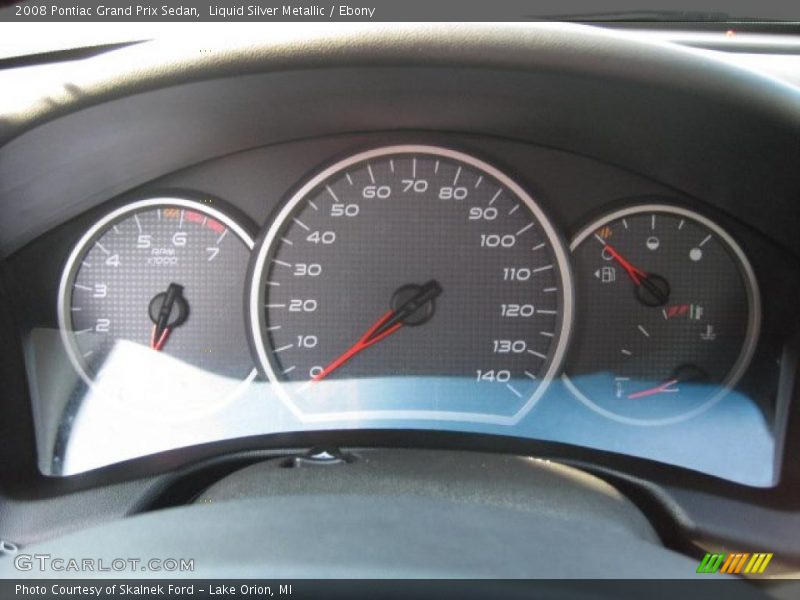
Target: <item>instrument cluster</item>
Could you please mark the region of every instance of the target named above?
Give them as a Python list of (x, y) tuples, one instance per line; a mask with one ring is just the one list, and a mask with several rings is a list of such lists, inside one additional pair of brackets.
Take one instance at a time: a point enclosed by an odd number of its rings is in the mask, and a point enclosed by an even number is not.
[(162, 448), (271, 432), (348, 428), (402, 428), (478, 432), (557, 441), (647, 457), (735, 479), (729, 468), (692, 458), (669, 443), (679, 423), (698, 422), (684, 431), (699, 436), (735, 415), (730, 436), (749, 433), (764, 440), (757, 474), (738, 478), (757, 485), (769, 484), (761, 464), (771, 450), (763, 403), (739, 388), (758, 347), (762, 316), (759, 283), (745, 249), (724, 225), (679, 197), (620, 199), (567, 232), (550, 217), (552, 206), (490, 157), (444, 145), (405, 144), (376, 146), (329, 161), (292, 189), (261, 228), (233, 204), (200, 190), (145, 193), (121, 200), (81, 232), (64, 264), (57, 297), (58, 332), (64, 355), (77, 378), (64, 405), (49, 471), (63, 475), (147, 453), (136, 445), (88, 463), (75, 458), (91, 444), (76, 437), (91, 405), (101, 414), (95, 427), (114, 419), (113, 431), (138, 419), (150, 433), (175, 434)]

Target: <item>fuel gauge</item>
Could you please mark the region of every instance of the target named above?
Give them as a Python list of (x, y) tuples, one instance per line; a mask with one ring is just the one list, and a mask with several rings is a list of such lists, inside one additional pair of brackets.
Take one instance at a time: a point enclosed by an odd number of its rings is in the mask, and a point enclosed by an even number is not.
[(565, 384), (578, 399), (597, 412), (617, 421), (637, 425), (662, 425), (685, 420), (713, 406), (736, 384), (749, 364), (759, 334), (760, 304), (757, 282), (747, 258), (733, 238), (715, 223), (692, 211), (668, 205), (654, 204), (630, 207), (605, 216), (584, 228), (571, 243), (578, 304), (576, 341), (564, 377)]

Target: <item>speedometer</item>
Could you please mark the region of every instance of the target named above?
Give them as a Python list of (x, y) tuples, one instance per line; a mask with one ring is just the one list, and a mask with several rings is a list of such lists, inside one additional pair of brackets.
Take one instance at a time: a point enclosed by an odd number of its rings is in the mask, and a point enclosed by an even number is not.
[(262, 369), (294, 413), (304, 419), (372, 418), (441, 419), (514, 423), (535, 405), (560, 367), (571, 326), (572, 288), (565, 247), (536, 201), (507, 175), (477, 158), (453, 150), (427, 146), (395, 146), (371, 150), (342, 160), (313, 177), (292, 196), (258, 244), (253, 265), (249, 315), (254, 345)]

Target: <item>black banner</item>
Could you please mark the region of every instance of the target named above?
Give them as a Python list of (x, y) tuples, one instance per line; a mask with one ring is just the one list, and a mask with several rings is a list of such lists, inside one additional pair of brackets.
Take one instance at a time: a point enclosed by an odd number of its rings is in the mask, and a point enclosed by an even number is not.
[(729, 600), (767, 598), (761, 590), (744, 581), (712, 577), (705, 579), (661, 581), (657, 580), (351, 580), (240, 580), (222, 581), (200, 580), (8, 580), (0, 581), (0, 597), (6, 600), (13, 598), (36, 598), (42, 600), (83, 600), (87, 598), (173, 599), (180, 598), (214, 599), (245, 598), (275, 598), (297, 600), (322, 598), (336, 600), (352, 600), (358, 598), (379, 598), (383, 600), (429, 598), (517, 598), (528, 600), (539, 598), (568, 599), (615, 599), (630, 598), (656, 600), (723, 597)]
[(53, 22), (64, 21), (109, 22), (319, 22), (476, 21), (580, 20), (622, 21), (651, 20), (685, 22), (700, 21), (720, 22), (786, 20), (792, 21), (800, 19), (800, 6), (792, 0), (761, 2), (754, 0), (571, 0), (504, 0), (499, 3), (482, 0), (348, 0), (342, 3), (325, 0), (161, 0), (151, 2), (145, 0), (20, 0), (16, 2), (1, 2), (6, 8), (0, 10), (0, 22)]

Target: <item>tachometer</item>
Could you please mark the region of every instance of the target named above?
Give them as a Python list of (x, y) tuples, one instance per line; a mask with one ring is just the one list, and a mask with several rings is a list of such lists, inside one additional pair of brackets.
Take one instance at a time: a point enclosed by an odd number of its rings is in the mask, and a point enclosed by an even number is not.
[(432, 418), (514, 423), (538, 401), (561, 364), (569, 332), (572, 312), (572, 290), (566, 252), (551, 223), (533, 198), (501, 171), (476, 158), (453, 150), (426, 146), (394, 146), (368, 151), (340, 161), (309, 180), (285, 205), (256, 250), (250, 297), (250, 315), (254, 345), (263, 369), (292, 410), (303, 419), (368, 418)]
[(177, 359), (211, 373), (243, 380), (254, 372), (246, 334), (242, 298), (252, 239), (243, 227), (213, 205), (183, 198), (159, 197), (132, 202), (104, 216), (80, 240), (69, 258), (62, 278), (59, 295), (59, 316), (62, 335), (71, 362), (89, 384), (105, 366), (121, 342), (131, 342)]
[(692, 211), (670, 205), (650, 204), (622, 209), (592, 222), (577, 235), (572, 243), (578, 299), (581, 307), (576, 338), (564, 380), (576, 397), (598, 413), (627, 424), (653, 425), (674, 423), (702, 412), (719, 400), (735, 385), (749, 364), (759, 332), (760, 304), (757, 282), (745, 254), (731, 236), (712, 221)]

